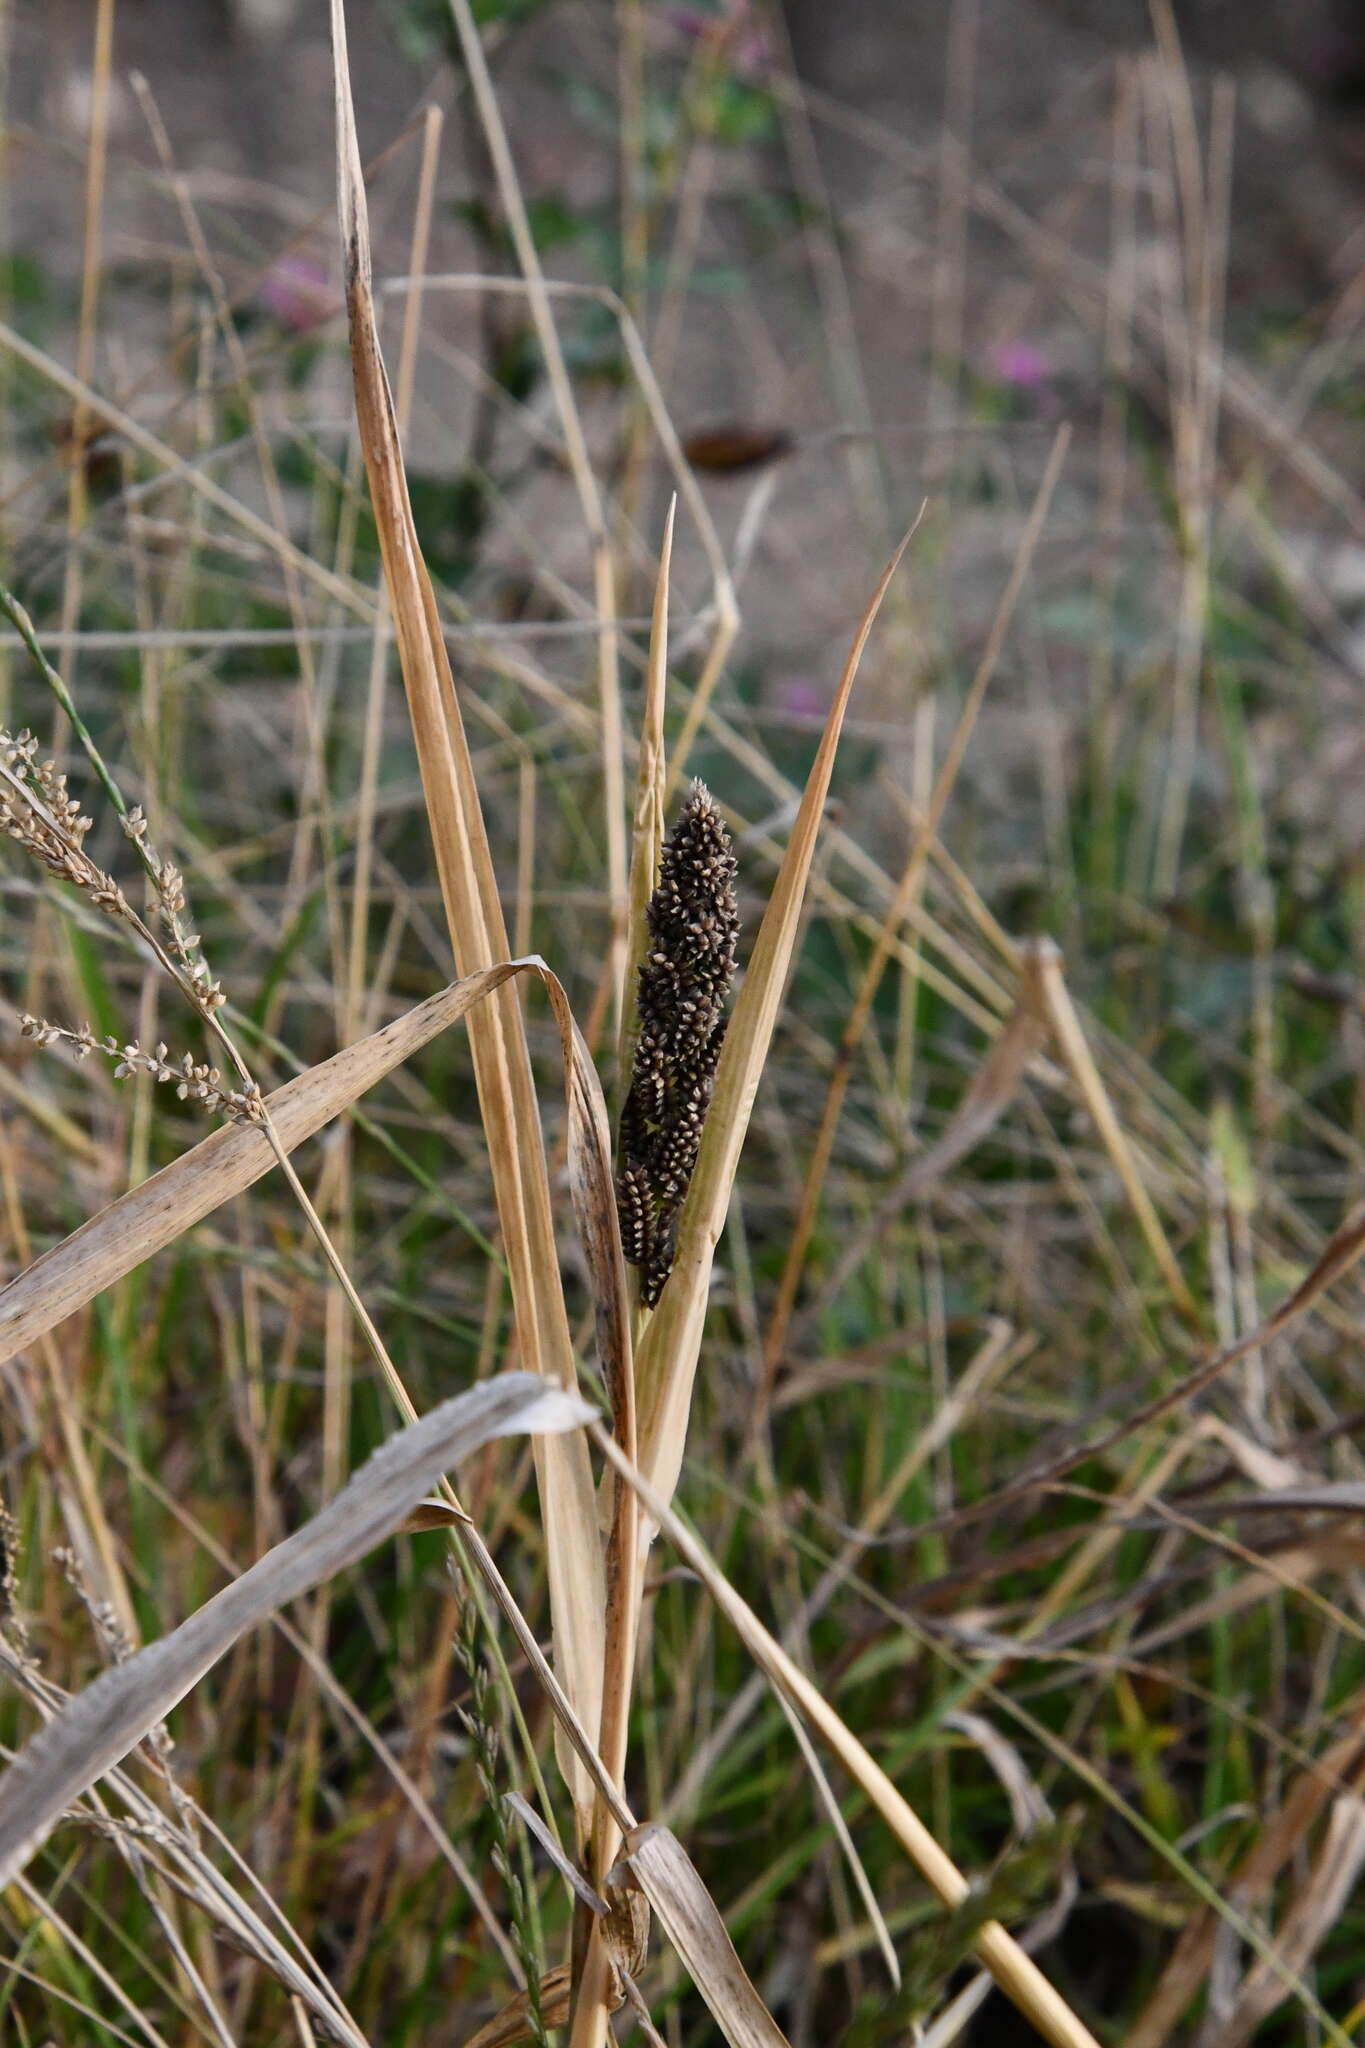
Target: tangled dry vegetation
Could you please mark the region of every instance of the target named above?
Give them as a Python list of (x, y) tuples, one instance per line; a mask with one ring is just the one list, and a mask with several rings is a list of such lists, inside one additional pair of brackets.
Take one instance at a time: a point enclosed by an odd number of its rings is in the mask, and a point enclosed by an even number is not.
[[(819, 705), (774, 710), (739, 593), (763, 553), (838, 611), (818, 552), (783, 543), (782, 462), (832, 465), (834, 440), (732, 429), (681, 445), (658, 362), (678, 345), (717, 151), (786, 147), (835, 369), (848, 369), (842, 242), (819, 211), (807, 107), (773, 54), (760, 92), (730, 9), (696, 31), (682, 72), (632, 0), (620, 12), (626, 295), (548, 280), (491, 72), (517, 10), (448, 9), (459, 117), (480, 140), (504, 275), (443, 281), (483, 308), (476, 402), (533, 454), (499, 458), (492, 429), (444, 497), (402, 451), (439, 278), (426, 277), (442, 123), (423, 117), (411, 245), (373, 255), (341, 0), (332, 0), (344, 317), (247, 318), (144, 86), (139, 88), (190, 260), (170, 296), (172, 395), (98, 379), (99, 235), (87, 236), (75, 365), (6, 319), (10, 521), (49, 484), (53, 550), (18, 549), (0, 779), (7, 848), (0, 1174), (10, 1274), (0, 1294), (3, 1539), (0, 2021), (13, 2040), (257, 2043), (778, 2042), (1347, 2043), (1365, 2011), (1357, 1880), (1365, 1866), (1361, 1411), (1360, 812), (1322, 797), (1362, 655), (1310, 553), (1272, 528), (1277, 474), (1361, 543), (1365, 508), (1308, 431), (1360, 350), (1350, 296), (1278, 387), (1222, 345), (1227, 103), (1201, 118), (1162, 6), (1155, 55), (1113, 78), (1112, 270), (1100, 274), (1016, 217), (1022, 251), (1066, 298), (1104, 373), (1101, 418), (1008, 420), (934, 414), (922, 470), (855, 432), (847, 488), (879, 549)], [(994, 520), (989, 619), (959, 634), (944, 603), (957, 526)], [(1010, 205), (945, 147), (938, 191), (944, 248), (973, 208), (1003, 224)], [(100, 219), (114, 6), (100, 0), (86, 206)], [(935, 276), (938, 375), (965, 344), (951, 265)], [(1155, 310), (1136, 288), (1143, 231), (1171, 256)], [(1003, 694), (1037, 741), (1027, 777), (991, 709)], [(383, 329), (371, 261), (403, 278), (401, 330)], [(546, 503), (587, 543), (533, 554)], [(315, 422), (344, 358), (354, 411)], [(33, 422), (67, 405), (58, 469)], [(650, 76), (677, 117), (660, 147)], [(727, 538), (713, 492), (745, 494)]]

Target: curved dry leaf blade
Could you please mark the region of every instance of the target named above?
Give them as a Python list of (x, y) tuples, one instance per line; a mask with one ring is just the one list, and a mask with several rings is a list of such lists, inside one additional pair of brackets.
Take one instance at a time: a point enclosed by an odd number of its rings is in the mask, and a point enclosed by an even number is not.
[(0, 1890), (22, 1869), (65, 1809), (149, 1732), (244, 1633), (288, 1603), (356, 1561), (398, 1524), (439, 1475), (495, 1437), (512, 1433), (558, 1433), (577, 1427), (593, 1414), (586, 1404), (533, 1374), (504, 1374), (446, 1402), (381, 1446), (325, 1508), (165, 1637), (102, 1675), (32, 1739), (0, 1781)]
[[(631, 1383), (632, 1368), (625, 1274), (616, 1215), (609, 1126), (600, 1082), (559, 980), (534, 956), (478, 971), (440, 992), (397, 1021), (292, 1080), (265, 1100), (271, 1122), (286, 1153), (314, 1134), (413, 1052), (516, 974), (534, 973), (547, 989), (560, 1037), (568, 1105), (570, 1191), (595, 1297), (604, 1375), (609, 1388)], [(121, 1197), (0, 1290), (0, 1363), (21, 1350), (269, 1171), (278, 1161), (267, 1136), (257, 1127), (232, 1125), (214, 1133), (153, 1178)], [(592, 1661), (591, 1642), (601, 1639), (606, 1598), (593, 1508), (591, 1567), (570, 1578), (590, 1624), (579, 1682), (587, 1697), (569, 1692), (580, 1718), (595, 1738), (600, 1721), (602, 1658)], [(591, 1809), (592, 1783), (576, 1763), (572, 1782), (581, 1813)], [(576, 1461), (563, 1465), (571, 1477), (580, 1468), (591, 1497), (591, 1474), (585, 1446)], [(577, 1605), (569, 1612), (557, 1607), (557, 1629), (573, 1628)], [(546, 1528), (553, 1558), (554, 1529)]]
[[(533, 956), (475, 972), (428, 999), (398, 1020), (296, 1077), (264, 1100), (271, 1123), (286, 1153), (315, 1134), (415, 1051), (516, 975), (535, 974), (547, 990), (559, 1032), (569, 1115), (570, 1193), (597, 1303), (603, 1369), (609, 1388), (630, 1377), (630, 1334), (611, 1163), (610, 1135), (602, 1087), (559, 980), (540, 958)], [(262, 1177), (278, 1162), (267, 1135), (257, 1126), (227, 1125), (96, 1215), (0, 1290), (0, 1364)]]
[(692, 1181), (681, 1213), (673, 1271), (641, 1341), (636, 1365), (640, 1466), (667, 1499), (672, 1497), (680, 1468), (708, 1294), (714, 1248), (723, 1227), (735, 1173), (791, 963), (805, 893), (848, 701), (872, 625), (910, 538), (908, 533), (885, 570), (860, 622), (835, 693), (789, 841), (726, 1034)]
[(405, 1516), (399, 1527), (399, 1533), (407, 1534), (426, 1533), (437, 1530), (458, 1529), (467, 1526), (469, 1518), (461, 1511), (439, 1497), (432, 1496), (421, 1500)]
[(663, 1826), (648, 1824), (630, 1832), (612, 1878), (623, 1871), (645, 1895), (731, 2048), (790, 2048), (787, 2039), (763, 2003), (743, 1967), (715, 1904), (677, 1838)]
[(1199, 1309), (1183, 1276), (1143, 1176), (1135, 1150), (1116, 1111), (1090, 1049), (1081, 1020), (1065, 980), (1061, 953), (1055, 944), (1039, 943), (1035, 952), (1043, 1007), (1060, 1051), (1119, 1178), (1140, 1229), (1175, 1304), (1190, 1321), (1199, 1324)]
[[(35, 1340), (270, 1171), (278, 1159), (264, 1130), (250, 1125), (230, 1125), (216, 1131), (191, 1150), (97, 1214), (0, 1290), (0, 1364)], [(266, 1099), (266, 1108), (284, 1150), (289, 1153), (351, 1105), (393, 1069), (468, 1011), (493, 984), (516, 971), (515, 963), (508, 963), (452, 984), (377, 1033), (356, 1042), (287, 1083)]]

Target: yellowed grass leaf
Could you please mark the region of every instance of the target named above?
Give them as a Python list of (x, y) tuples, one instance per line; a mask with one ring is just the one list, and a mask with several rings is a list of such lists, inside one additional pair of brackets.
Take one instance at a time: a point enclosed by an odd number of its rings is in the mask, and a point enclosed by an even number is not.
[[(615, 1216), (609, 1127), (600, 1082), (561, 985), (541, 960), (535, 958), (501, 963), (450, 985), (394, 1022), (296, 1077), (263, 1101), (275, 1134), (286, 1153), (325, 1126), (413, 1053), (519, 974), (535, 974), (549, 994), (561, 1040), (569, 1118), (569, 1163), (571, 1196), (598, 1304), (597, 1324), (607, 1385), (630, 1377), (630, 1336), (624, 1298), (624, 1268)], [(25, 1347), (268, 1172), (277, 1162), (276, 1152), (260, 1126), (236, 1124), (224, 1127), (100, 1212), (0, 1290), (0, 1362)]]

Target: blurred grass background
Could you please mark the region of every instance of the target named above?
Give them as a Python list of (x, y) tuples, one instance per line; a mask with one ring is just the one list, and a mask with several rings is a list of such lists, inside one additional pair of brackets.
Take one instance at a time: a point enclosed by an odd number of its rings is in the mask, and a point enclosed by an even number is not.
[[(853, 623), (896, 533), (928, 507), (853, 706), (809, 920), (720, 1257), (682, 1498), (730, 1575), (799, 1653), (1001, 1918), (1040, 1931), (1039, 1960), (1104, 2041), (1315, 2042), (1360, 2023), (1365, 1677), (1357, 1522), (1281, 1496), (1361, 1476), (1361, 1288), (1347, 1276), (1307, 1322), (1056, 1485), (990, 1506), (1022, 1474), (1117, 1422), (1244, 1332), (1304, 1274), (1361, 1189), (1365, 600), (1358, 24), (1325, 6), (1287, 29), (1198, 7), (692, 8), (484, 2), (479, 12), (541, 263), (586, 290), (553, 303), (608, 521), (622, 636), (627, 786), (669, 462), (617, 309), (628, 308), (694, 484), (678, 516), (669, 737), (677, 742), (714, 628), (716, 560), (734, 576), (742, 625), (688, 756), (733, 823), (750, 939)], [(363, 791), (377, 550), (352, 426), (335, 232), (326, 19), (314, 8), (61, 2), (7, 12), (0, 410), (4, 567), (126, 789), (185, 872), (204, 945), (272, 1084), (450, 979), (407, 718), (395, 682), (379, 704), (372, 808)], [(609, 937), (589, 544), (533, 326), (512, 245), (445, 5), (393, 0), (350, 10), (386, 345), (397, 360), (415, 218), (432, 203), (407, 446), (417, 521), (444, 609), (516, 946), (545, 953), (583, 1021), (600, 1015)], [(14, 1516), (13, 1616), (53, 1684), (84, 1685), (105, 1658), (81, 1527), (57, 1404), (77, 1418), (145, 1639), (164, 1632), (240, 1565), (301, 1520), (393, 1423), (286, 1193), (267, 1181), (0, 1373), (0, 1480)], [(760, 1989), (795, 2044), (1024, 2038), (997, 1998), (953, 2024), (965, 1944), (851, 1792), (845, 1810), (902, 1957), (896, 1995), (783, 1718), (697, 1586), (659, 1553), (632, 1737), (640, 1809), (680, 1828)], [(511, 1987), (483, 1925), (334, 1698), (274, 1633), (245, 1644), (174, 1716), (175, 1769), (273, 1895), (376, 2043), (464, 2043)], [(203, 1053), (142, 963), (13, 857), (0, 871), (0, 1176), (10, 1272), (201, 1134), (173, 1097), (19, 1042), (20, 1012)], [(420, 1405), (507, 1362), (509, 1316), (466, 1044), (453, 1033), (383, 1084), (346, 1142), (316, 1141), (303, 1174)], [(108, 1844), (69, 1827), (1, 1903), (3, 2024), (17, 2042), (216, 2038), (144, 1890)], [(350, 1699), (404, 1760), (504, 1914), (494, 1828), (460, 1708), (481, 1652), (455, 1653), (459, 1594), (432, 1535), (386, 1547), (299, 1622)], [(1102, 1081), (1198, 1312), (1182, 1317), (1066, 1062), (1045, 1045), (988, 1135), (906, 1201), (887, 1200), (955, 1116), (1014, 1002), (1018, 940), (1055, 937)], [(836, 1052), (1062, 423), (1073, 439), (1017, 611), (856, 1055), (789, 1323), (773, 1319)], [(503, 1452), (464, 1476), (463, 1495), (532, 1616), (547, 1613), (527, 1464)], [(300, 2039), (287, 1996), (179, 1901), (177, 1933), (241, 2043)], [(657, 2026), (678, 2045), (715, 2037), (663, 1942), (645, 1982)], [(1231, 1896), (1282, 1949), (1286, 1979), (1258, 1992), (1253, 1952), (1200, 1907)], [(42, 686), (5, 642), (5, 720), (53, 731)], [(554, 1032), (531, 1004), (547, 1126), (561, 1117)], [(555, 1953), (568, 1915), (558, 1878), (536, 1861), (537, 1911)], [(854, 1543), (843, 1584), (803, 1617), (824, 1566)], [(0, 1698), (7, 1743), (33, 1724), (13, 1692)], [(529, 1683), (523, 1705), (548, 1759), (549, 1723)]]

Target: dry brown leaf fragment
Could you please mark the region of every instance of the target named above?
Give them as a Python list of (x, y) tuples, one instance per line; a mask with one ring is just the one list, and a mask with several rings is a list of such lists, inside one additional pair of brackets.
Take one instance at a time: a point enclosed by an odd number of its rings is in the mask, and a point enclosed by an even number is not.
[(738, 474), (761, 467), (789, 453), (795, 445), (791, 432), (779, 427), (762, 427), (733, 422), (694, 433), (683, 445), (683, 453), (692, 467), (720, 474)]
[(633, 1977), (640, 1976), (648, 1959), (651, 1924), (651, 1914), (648, 1901), (642, 1892), (634, 1886), (621, 1887), (607, 1882), (606, 1893), (609, 1910), (604, 1926), (604, 1936), (613, 1964)]

